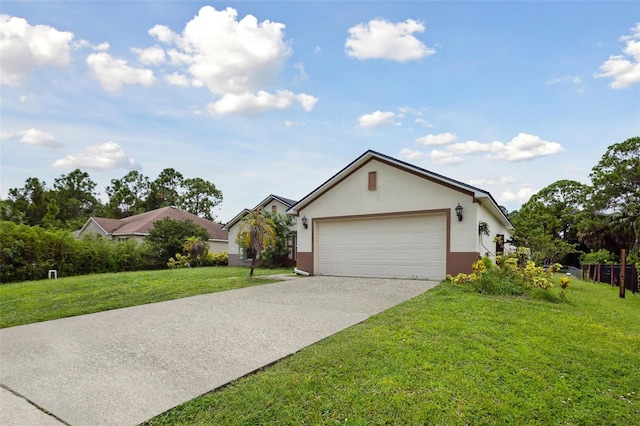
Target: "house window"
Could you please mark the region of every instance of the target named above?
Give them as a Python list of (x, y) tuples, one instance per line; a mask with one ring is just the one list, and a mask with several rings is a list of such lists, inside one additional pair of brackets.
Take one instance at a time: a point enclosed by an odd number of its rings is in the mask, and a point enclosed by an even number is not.
[(253, 250), (252, 250), (249, 248), (239, 247), (240, 251), (240, 260), (249, 260), (253, 259), (254, 255)]
[(297, 260), (297, 235), (294, 231), (287, 239), (288, 258), (293, 260)]
[(127, 237), (118, 237), (118, 242), (126, 242), (129, 238)]
[(272, 205), (271, 207), (271, 211), (274, 213), (278, 212), (277, 211), (277, 207), (276, 205)]
[(368, 173), (368, 190), (376, 190), (377, 188), (377, 171), (373, 171)]

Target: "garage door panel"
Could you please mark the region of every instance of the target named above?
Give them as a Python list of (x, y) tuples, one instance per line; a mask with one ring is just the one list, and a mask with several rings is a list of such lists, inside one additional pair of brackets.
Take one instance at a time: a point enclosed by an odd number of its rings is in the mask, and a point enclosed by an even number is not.
[(317, 235), (319, 255), (319, 274), (330, 275), (402, 278), (423, 278), (440, 279), (444, 278), (446, 248), (445, 244), (446, 220), (445, 216), (413, 216), (391, 217), (379, 219), (366, 219), (319, 222), (317, 229)]

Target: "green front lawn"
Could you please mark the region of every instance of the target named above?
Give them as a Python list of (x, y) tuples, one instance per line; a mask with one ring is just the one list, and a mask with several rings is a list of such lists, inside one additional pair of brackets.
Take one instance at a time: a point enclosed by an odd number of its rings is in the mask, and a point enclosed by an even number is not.
[(548, 425), (623, 425), (640, 424), (640, 295), (627, 294), (627, 299), (619, 299), (617, 288), (573, 280), (567, 294), (567, 302), (558, 302), (558, 287), (551, 290), (554, 302), (518, 297), (487, 296), (445, 283), (422, 295), (309, 347), (257, 373), (239, 380), (222, 389), (195, 399), (149, 421), (148, 425), (279, 424), (344, 424), (367, 425), (392, 424), (477, 425)]
[[(206, 267), (153, 271), (143, 271), (89, 275), (0, 285), (0, 328), (2, 328), (125, 307), (132, 306), (245, 287), (276, 281), (261, 278), (248, 281), (249, 268), (239, 267)], [(281, 269), (258, 269), (254, 272), (256, 276), (286, 273), (291, 273), (291, 268)]]

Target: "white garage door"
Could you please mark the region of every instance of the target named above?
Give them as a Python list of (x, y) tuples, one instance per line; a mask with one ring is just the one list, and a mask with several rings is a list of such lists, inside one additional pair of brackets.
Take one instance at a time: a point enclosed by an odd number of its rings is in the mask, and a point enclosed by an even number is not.
[(446, 216), (421, 216), (404, 216), (380, 218), (319, 222), (317, 227), (318, 255), (318, 273), (325, 275), (369, 277), (435, 279), (440, 280), (445, 277), (446, 237)]

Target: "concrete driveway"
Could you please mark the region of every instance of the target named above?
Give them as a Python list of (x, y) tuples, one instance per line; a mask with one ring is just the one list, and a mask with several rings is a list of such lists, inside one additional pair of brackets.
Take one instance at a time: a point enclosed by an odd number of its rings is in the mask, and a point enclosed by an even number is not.
[(219, 387), (428, 290), (438, 283), (429, 281), (310, 277), (247, 288), (15, 327), (0, 330), (0, 425), (11, 425), (68, 423), (72, 425), (135, 425), (182, 403)]

